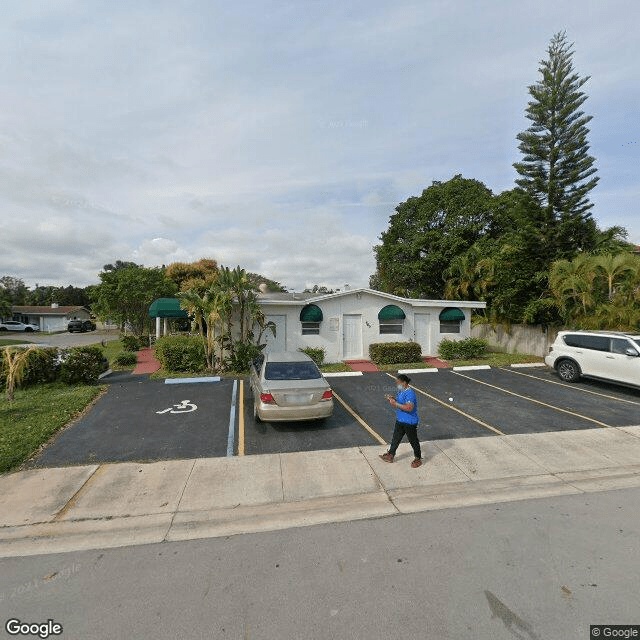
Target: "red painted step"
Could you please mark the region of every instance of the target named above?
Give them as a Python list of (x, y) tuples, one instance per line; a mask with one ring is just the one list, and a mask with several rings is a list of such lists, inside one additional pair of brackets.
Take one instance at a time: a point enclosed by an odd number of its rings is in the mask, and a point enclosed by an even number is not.
[(366, 360), (351, 360), (349, 361), (345, 361), (345, 364), (350, 367), (354, 371), (371, 372), (375, 372), (379, 371), (375, 364), (370, 361)]
[(440, 368), (447, 368), (451, 366), (450, 364), (445, 361), (439, 359), (435, 357), (422, 357), (423, 361), (430, 365), (431, 367)]

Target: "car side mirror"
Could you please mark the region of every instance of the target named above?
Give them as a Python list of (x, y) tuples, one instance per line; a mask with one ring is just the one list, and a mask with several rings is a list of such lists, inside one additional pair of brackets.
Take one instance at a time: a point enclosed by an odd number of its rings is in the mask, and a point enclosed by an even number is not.
[(627, 348), (624, 353), (628, 356), (636, 357), (639, 355), (637, 351), (635, 349), (631, 348)]

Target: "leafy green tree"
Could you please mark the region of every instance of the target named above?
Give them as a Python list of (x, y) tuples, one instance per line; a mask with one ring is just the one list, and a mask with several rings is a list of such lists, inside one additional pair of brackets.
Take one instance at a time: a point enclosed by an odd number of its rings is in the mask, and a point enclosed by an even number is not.
[(593, 205), (587, 197), (598, 181), (593, 157), (589, 153), (587, 124), (592, 118), (580, 109), (588, 97), (581, 89), (590, 77), (581, 77), (573, 71), (573, 45), (567, 42), (565, 33), (556, 33), (548, 46), (548, 59), (540, 61), (541, 80), (529, 87), (530, 100), (525, 115), (532, 123), (528, 129), (517, 136), (523, 159), (513, 165), (520, 176), (516, 183), (535, 198), (541, 205), (543, 216), (539, 222), (544, 234), (547, 249), (555, 258), (572, 258), (579, 250), (593, 250), (596, 237), (596, 226), (589, 212)]
[(3, 276), (0, 280), (0, 291), (6, 299), (8, 299), (11, 305), (25, 305), (29, 290), (22, 279), (11, 276)]
[(10, 319), (12, 315), (12, 307), (11, 302), (8, 296), (5, 292), (4, 289), (0, 288), (0, 320), (6, 319)]
[(149, 307), (154, 300), (164, 297), (172, 297), (177, 290), (176, 284), (167, 279), (163, 268), (149, 268), (133, 265), (104, 271), (99, 274), (101, 283), (93, 289), (94, 301), (93, 309), (102, 320), (109, 319), (116, 322), (123, 328), (128, 324), (135, 335), (142, 335), (151, 329), (151, 320), (148, 313)]
[(465, 252), (483, 235), (492, 233), (492, 192), (479, 181), (456, 176), (444, 183), (435, 181), (417, 197), (413, 197), (398, 205), (390, 219), (389, 228), (380, 235), (381, 244), (375, 247), (377, 270), (369, 284), (385, 292), (413, 297), (443, 298), (445, 285), (442, 275), (456, 257)]
[(175, 282), (181, 291), (185, 291), (194, 288), (193, 284), (195, 280), (202, 283), (195, 287), (202, 291), (206, 290), (216, 279), (219, 271), (217, 263), (214, 259), (203, 258), (195, 262), (191, 263), (176, 262), (169, 265), (166, 269), (166, 277)]

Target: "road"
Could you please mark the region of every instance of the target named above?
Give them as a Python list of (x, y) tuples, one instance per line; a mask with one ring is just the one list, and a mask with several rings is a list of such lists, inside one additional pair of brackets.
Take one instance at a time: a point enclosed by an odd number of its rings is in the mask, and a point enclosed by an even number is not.
[(638, 597), (640, 590), (640, 488), (464, 508), (223, 538), (0, 560), (0, 618), (3, 623), (11, 617), (30, 622), (43, 622), (50, 618), (63, 625), (64, 640), (185, 639), (354, 639), (423, 638), (429, 640), (588, 640), (590, 624), (640, 624)]
[(25, 334), (16, 332), (4, 334), (4, 337), (15, 339), (24, 340), (24, 343), (32, 343), (43, 344), (48, 346), (65, 347), (81, 346), (99, 343), (102, 341), (111, 341), (119, 339), (119, 332), (113, 331), (100, 330), (91, 332), (81, 333), (76, 332), (72, 333), (65, 332), (48, 335), (41, 334), (37, 332)]

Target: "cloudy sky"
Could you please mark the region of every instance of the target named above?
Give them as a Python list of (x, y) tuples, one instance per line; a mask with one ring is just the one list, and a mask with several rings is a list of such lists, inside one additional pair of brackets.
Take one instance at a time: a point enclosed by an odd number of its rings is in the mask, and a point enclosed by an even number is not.
[(635, 1), (545, 0), (525, 4), (511, 0), (455, 1), (304, 0), (218, 2), (209, 0), (38, 0), (3, 3), (0, 44), (0, 274), (21, 277), (28, 283), (82, 286), (96, 282), (101, 266), (120, 258), (151, 266), (206, 257), (263, 274), (297, 290), (313, 284), (366, 286), (375, 266), (372, 249), (398, 202), (458, 173), (481, 180), (496, 193), (514, 186), (512, 163), (519, 159), (515, 135), (526, 127), (527, 86), (538, 80), (538, 65), (554, 32), (564, 29), (575, 46), (574, 66), (579, 75), (591, 75), (585, 111), (593, 115), (590, 140), (601, 180), (592, 197), (599, 226), (625, 225), (631, 240), (640, 243), (640, 119), (637, 112), (640, 93), (640, 3)]

